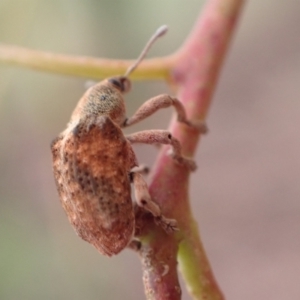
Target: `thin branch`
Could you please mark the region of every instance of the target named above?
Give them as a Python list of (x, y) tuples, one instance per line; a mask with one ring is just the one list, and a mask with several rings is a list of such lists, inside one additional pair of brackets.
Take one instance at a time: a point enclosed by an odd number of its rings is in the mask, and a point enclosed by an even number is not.
[[(178, 55), (179, 59), (173, 72), (173, 78), (176, 84), (180, 86), (179, 97), (184, 103), (188, 114), (192, 119), (203, 119), (206, 117), (218, 79), (224, 58), (227, 52), (230, 41), (243, 5), (245, 1), (239, 0), (211, 0), (208, 4), (203, 12), (203, 17), (199, 19), (193, 31)], [(185, 279), (189, 290), (195, 299), (222, 299), (222, 296), (218, 289), (200, 239), (197, 231), (197, 227), (189, 207), (186, 207), (186, 217), (190, 222), (187, 227), (183, 226), (184, 238), (179, 249), (179, 260), (180, 268)], [(172, 133), (182, 141), (185, 153), (193, 156), (199, 141), (198, 137), (189, 135), (177, 123), (173, 122), (171, 126)]]
[[(147, 299), (180, 299), (180, 297), (167, 296), (166, 291), (173, 291), (179, 280), (173, 275), (176, 269), (176, 261), (167, 261), (167, 259), (175, 256), (178, 243), (179, 247), (178, 257), (181, 271), (186, 282), (188, 290), (194, 299), (207, 299), (212, 300), (224, 298), (215, 280), (199, 236), (196, 223), (192, 214), (189, 202), (188, 192), (189, 172), (176, 165), (166, 154), (167, 149), (163, 148), (153, 170), (150, 188), (151, 195), (156, 202), (160, 204), (166, 214), (177, 219), (182, 235), (167, 236), (156, 228), (146, 236), (151, 236), (150, 242), (145, 243), (142, 248), (147, 253), (153, 249), (157, 250), (163, 248), (160, 252), (155, 252), (144, 269), (147, 279), (145, 283), (146, 289), (151, 291), (151, 296)], [(189, 117), (194, 120), (204, 120), (207, 114), (216, 85), (224, 57), (227, 51), (229, 43), (244, 1), (240, 0), (210, 0), (206, 6), (189, 37), (177, 54), (174, 66), (171, 70), (172, 84), (178, 88), (178, 97), (185, 105)], [(173, 135), (181, 141), (184, 154), (188, 156), (193, 156), (199, 141), (199, 133), (184, 126), (174, 120), (169, 128)], [(156, 269), (160, 262), (167, 264), (170, 275), (166, 274), (163, 280), (155, 281), (161, 269)], [(144, 261), (143, 251), (142, 250), (141, 255)]]
[[(33, 69), (41, 71), (53, 72), (59, 74), (69, 75), (89, 78), (92, 79), (102, 79), (116, 75), (120, 75), (124, 74), (128, 67), (132, 65), (133, 60), (123, 60), (105, 59), (82, 56), (73, 56), (40, 51), (9, 45), (0, 44), (0, 63), (14, 65)], [(130, 78), (135, 80), (156, 79), (167, 79), (170, 67), (173, 63), (173, 59), (172, 56), (149, 59), (144, 60), (130, 77)]]

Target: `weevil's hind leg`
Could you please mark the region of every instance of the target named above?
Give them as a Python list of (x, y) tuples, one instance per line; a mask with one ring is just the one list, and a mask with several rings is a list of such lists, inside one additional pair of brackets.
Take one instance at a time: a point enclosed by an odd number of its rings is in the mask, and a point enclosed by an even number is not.
[(190, 127), (194, 128), (198, 130), (203, 133), (207, 133), (207, 127), (205, 123), (200, 121), (198, 122), (193, 122), (187, 119), (185, 109), (181, 102), (176, 98), (166, 94), (162, 94), (152, 98), (145, 102), (136, 112), (131, 118), (127, 119), (123, 125), (123, 127), (129, 126), (134, 124), (148, 117), (160, 109), (165, 108), (172, 106), (176, 109), (178, 121), (183, 123)]
[(173, 230), (178, 230), (176, 220), (167, 218), (162, 215), (160, 208), (156, 203), (152, 201), (148, 190), (148, 187), (144, 179), (140, 173), (136, 172), (132, 173), (134, 189), (135, 197), (136, 201), (138, 205), (151, 213), (154, 217), (156, 223), (162, 227), (165, 231), (169, 233), (175, 231)]
[(142, 131), (125, 136), (130, 143), (134, 143), (157, 144), (168, 144), (172, 147), (170, 150), (169, 154), (177, 163), (186, 167), (193, 171), (197, 169), (196, 163), (192, 159), (182, 156), (180, 142), (172, 136), (170, 132), (165, 130), (145, 130), (147, 131)]

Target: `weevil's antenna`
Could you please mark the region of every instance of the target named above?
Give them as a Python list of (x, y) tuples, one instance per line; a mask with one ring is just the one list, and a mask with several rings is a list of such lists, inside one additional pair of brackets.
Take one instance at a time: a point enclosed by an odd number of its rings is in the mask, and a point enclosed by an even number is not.
[(130, 76), (128, 75), (133, 72), (144, 58), (147, 54), (149, 50), (154, 43), (158, 38), (162, 36), (168, 31), (168, 27), (166, 25), (162, 25), (161, 28), (160, 26), (149, 40), (139, 56), (133, 65), (130, 66), (127, 70), (124, 76), (126, 77)]

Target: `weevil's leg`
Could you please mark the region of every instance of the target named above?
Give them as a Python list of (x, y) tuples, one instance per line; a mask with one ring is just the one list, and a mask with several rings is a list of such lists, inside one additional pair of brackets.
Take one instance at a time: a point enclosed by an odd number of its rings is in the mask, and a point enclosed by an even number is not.
[(176, 220), (167, 218), (162, 215), (160, 208), (156, 203), (152, 201), (148, 190), (148, 187), (144, 179), (140, 173), (134, 173), (132, 174), (133, 178), (133, 181), (135, 196), (136, 201), (138, 205), (151, 213), (154, 217), (156, 223), (161, 226), (167, 232), (171, 232), (175, 230), (178, 230)]
[(180, 142), (172, 136), (170, 132), (165, 130), (145, 130), (147, 131), (142, 131), (125, 136), (130, 143), (134, 143), (157, 144), (168, 144), (172, 146), (171, 150), (169, 154), (177, 163), (183, 165), (187, 167), (192, 171), (196, 170), (197, 167), (195, 163), (192, 159), (182, 156)]
[(149, 193), (147, 184), (142, 176), (140, 171), (141, 167), (138, 166), (138, 162), (135, 154), (128, 140), (129, 160), (129, 170), (130, 181), (133, 183), (134, 187), (135, 196), (137, 205), (152, 213), (155, 219), (155, 222), (162, 226), (167, 232), (173, 231), (177, 229), (176, 223), (177, 224), (176, 220), (168, 219), (162, 215), (160, 208), (157, 204), (152, 201)]
[(130, 181), (132, 184), (133, 180), (133, 174), (136, 173), (140, 173), (145, 175), (149, 173), (149, 167), (145, 165), (139, 165), (135, 154), (131, 146), (129, 141), (126, 142), (128, 143), (129, 157), (128, 165), (129, 175)]
[(144, 165), (139, 165), (137, 166), (133, 166), (135, 167), (131, 168), (129, 174), (130, 182), (133, 183), (133, 173), (139, 173), (145, 175), (147, 175), (148, 174), (150, 170), (148, 166)]
[(136, 112), (131, 118), (129, 118), (124, 122), (123, 127), (129, 126), (134, 124), (148, 117), (160, 109), (165, 108), (172, 106), (176, 109), (178, 121), (198, 130), (203, 133), (207, 133), (207, 127), (204, 122), (193, 122), (187, 119), (186, 112), (184, 107), (182, 103), (176, 98), (166, 94), (161, 94), (146, 101)]

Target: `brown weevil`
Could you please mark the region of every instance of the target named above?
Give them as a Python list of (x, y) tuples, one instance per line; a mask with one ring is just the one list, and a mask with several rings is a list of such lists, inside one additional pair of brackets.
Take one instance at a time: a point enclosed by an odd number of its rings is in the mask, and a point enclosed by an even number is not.
[(159, 109), (174, 106), (178, 117), (178, 121), (200, 130), (206, 128), (201, 124), (195, 125), (187, 119), (184, 107), (179, 100), (166, 94), (160, 95), (150, 99), (143, 104), (131, 118), (126, 118), (123, 94), (130, 90), (131, 83), (128, 77), (140, 63), (155, 40), (167, 31), (167, 26), (161, 26), (151, 38), (134, 64), (129, 68), (124, 76), (119, 76), (103, 80), (88, 89), (78, 103), (65, 130), (52, 142), (53, 167), (54, 175), (61, 202), (70, 222), (79, 236), (86, 241), (94, 245), (102, 254), (110, 256), (118, 253), (130, 243), (134, 235), (135, 227), (134, 205), (131, 198), (131, 182), (133, 186), (137, 205), (150, 212), (154, 217), (155, 222), (169, 233), (178, 228), (175, 219), (169, 219), (162, 215), (160, 208), (150, 197), (147, 185), (142, 175), (143, 168), (139, 165), (131, 144), (135, 143), (158, 144), (171, 144), (171, 150), (170, 154), (176, 162), (193, 171), (196, 167), (194, 161), (181, 155), (181, 145), (167, 130), (149, 130), (138, 132), (125, 137), (121, 128), (134, 124), (151, 115)]

